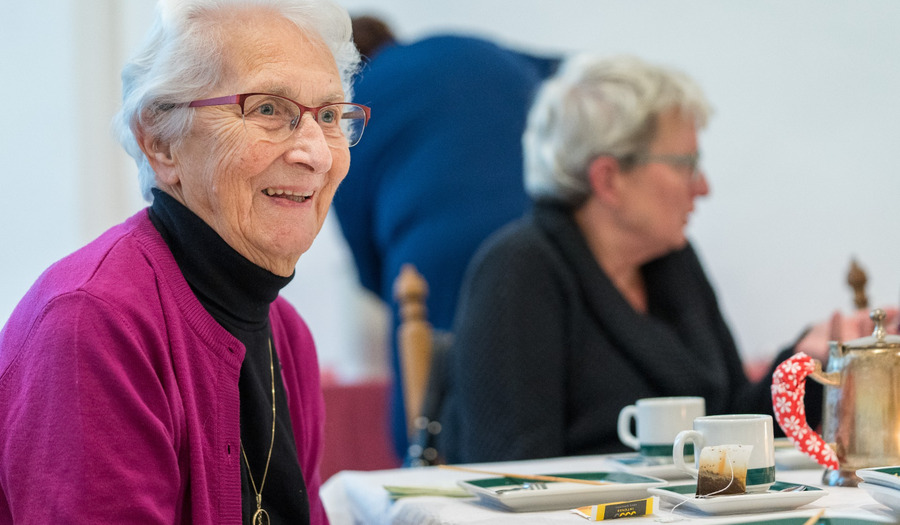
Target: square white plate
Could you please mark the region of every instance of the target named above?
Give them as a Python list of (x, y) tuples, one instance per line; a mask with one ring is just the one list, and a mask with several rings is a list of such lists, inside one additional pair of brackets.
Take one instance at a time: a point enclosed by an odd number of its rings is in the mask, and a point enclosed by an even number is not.
[(900, 516), (900, 490), (882, 485), (866, 482), (862, 482), (857, 485), (867, 492), (878, 502), (892, 509), (896, 516)]
[(696, 497), (696, 483), (673, 485), (649, 489), (650, 493), (660, 496), (662, 500), (671, 504), (694, 509), (707, 514), (726, 514), (764, 512), (770, 512), (793, 509), (817, 500), (827, 494), (825, 490), (807, 485), (805, 490), (793, 492), (779, 492), (796, 484), (776, 481), (768, 492), (717, 496), (700, 498)]
[(634, 474), (649, 476), (659, 478), (666, 480), (683, 480), (690, 479), (689, 475), (676, 467), (670, 458), (666, 461), (660, 459), (656, 460), (646, 458), (638, 453), (625, 453), (607, 456), (607, 459), (619, 466), (622, 471)]
[(877, 467), (860, 469), (856, 470), (856, 475), (866, 482), (891, 488), (896, 490), (900, 490), (900, 466), (887, 466), (883, 467)]
[[(787, 517), (780, 517), (774, 518), (770, 515), (760, 519), (735, 522), (730, 522), (736, 525), (804, 525), (815, 512), (812, 508), (809, 516)], [(890, 524), (893, 522), (880, 519), (849, 517), (837, 517), (823, 516), (816, 521), (814, 525), (879, 525)]]
[(552, 476), (605, 482), (609, 484), (595, 485), (572, 482), (544, 482), (546, 488), (538, 490), (525, 489), (523, 484), (528, 481), (517, 478), (500, 477), (461, 481), (459, 485), (479, 497), (481, 502), (493, 507), (516, 512), (573, 509), (581, 506), (646, 498), (648, 489), (667, 484), (662, 479), (623, 472), (583, 472), (576, 473), (548, 474)]

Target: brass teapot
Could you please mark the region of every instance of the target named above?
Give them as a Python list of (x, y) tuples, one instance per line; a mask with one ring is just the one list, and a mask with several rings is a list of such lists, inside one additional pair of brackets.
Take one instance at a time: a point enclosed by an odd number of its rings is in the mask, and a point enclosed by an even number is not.
[[(834, 486), (855, 486), (861, 481), (854, 472), (861, 468), (900, 465), (900, 336), (886, 334), (884, 326), (886, 315), (882, 309), (874, 309), (870, 315), (875, 324), (873, 335), (843, 343), (830, 341), (827, 369), (823, 371), (820, 362), (800, 352), (780, 365), (773, 376), (772, 392), (775, 414), (785, 433), (798, 448), (826, 467), (822, 483)], [(803, 406), (806, 375), (825, 386), (822, 432), (821, 438), (806, 424)]]

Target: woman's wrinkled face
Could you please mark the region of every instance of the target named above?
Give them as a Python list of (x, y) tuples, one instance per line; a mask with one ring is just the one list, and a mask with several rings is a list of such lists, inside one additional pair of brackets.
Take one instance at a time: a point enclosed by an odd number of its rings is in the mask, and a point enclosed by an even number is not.
[[(696, 197), (708, 195), (709, 187), (705, 174), (701, 171), (698, 177), (692, 179), (690, 170), (684, 167), (663, 162), (647, 162), (638, 165), (629, 172), (624, 179), (628, 188), (623, 216), (625, 226), (645, 245), (646, 251), (658, 256), (683, 247), (688, 243), (685, 231)], [(694, 154), (698, 152), (697, 134), (694, 121), (675, 110), (662, 113), (658, 119), (656, 136), (646, 153), (653, 155), (677, 155)]]
[[(205, 221), (232, 247), (252, 262), (278, 275), (286, 276), (292, 273), (298, 259), (311, 245), (322, 226), (336, 190), (349, 169), (349, 151), (346, 141), (327, 138), (309, 112), (304, 114), (299, 125), (285, 141), (276, 143), (256, 139), (244, 126), (239, 105), (232, 104), (194, 108), (194, 124), (186, 137), (170, 149), (176, 177), (159, 182), (161, 188), (174, 196)], [(305, 34), (292, 23), (271, 13), (257, 10), (241, 12), (226, 21), (223, 33), (229, 40), (225, 46), (226, 75), (222, 84), (211, 89), (210, 97), (256, 92), (279, 94), (309, 107), (345, 100), (340, 77), (331, 52), (317, 37)]]

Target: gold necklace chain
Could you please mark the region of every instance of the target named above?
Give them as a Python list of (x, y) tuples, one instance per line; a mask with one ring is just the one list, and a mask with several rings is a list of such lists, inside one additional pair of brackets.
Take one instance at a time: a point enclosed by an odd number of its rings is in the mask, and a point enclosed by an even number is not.
[(272, 435), (266, 464), (260, 486), (258, 492), (255, 484), (248, 459), (241, 440), (241, 450), (247, 469), (249, 478), (256, 497), (257, 510), (253, 515), (251, 521), (251, 525), (268, 525), (270, 521), (268, 514), (262, 507), (261, 503), (262, 499), (262, 494), (264, 487), (272, 454), (274, 444), (276, 412), (275, 397), (274, 363), (271, 337), (268, 342), (270, 362), (270, 369), (272, 385)]

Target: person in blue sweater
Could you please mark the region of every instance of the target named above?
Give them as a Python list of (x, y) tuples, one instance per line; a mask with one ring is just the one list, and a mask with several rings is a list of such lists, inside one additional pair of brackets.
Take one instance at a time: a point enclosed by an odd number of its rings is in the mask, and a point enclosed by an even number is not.
[[(428, 318), (437, 330), (450, 330), (463, 273), (477, 246), (498, 228), (523, 214), (531, 203), (523, 188), (521, 138), (531, 100), (542, 80), (555, 70), (558, 59), (537, 57), (507, 49), (480, 38), (446, 35), (434, 36), (410, 43), (397, 42), (387, 25), (371, 17), (354, 18), (354, 40), (368, 62), (355, 80), (355, 102), (371, 106), (378, 116), (366, 129), (366, 139), (354, 148), (350, 170), (334, 201), (334, 209), (355, 261), (361, 283), (389, 305), (397, 328), (397, 305), (392, 296), (392, 284), (404, 263), (413, 263), (429, 283)], [(406, 456), (407, 440), (396, 347), (392, 341), (391, 364), (395, 379), (391, 397), (391, 429), (398, 456)]]

